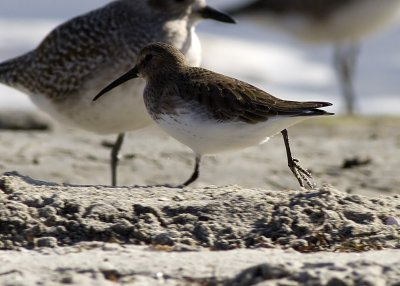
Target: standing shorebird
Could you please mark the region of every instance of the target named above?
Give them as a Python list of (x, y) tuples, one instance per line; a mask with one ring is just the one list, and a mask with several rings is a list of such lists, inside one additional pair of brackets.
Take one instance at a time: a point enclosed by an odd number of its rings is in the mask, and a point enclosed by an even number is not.
[(145, 109), (142, 95), (145, 82), (139, 78), (113, 91), (115, 98), (106, 98), (95, 105), (91, 104), (92, 95), (96, 93), (117, 75), (125, 73), (136, 58), (138, 51), (149, 43), (161, 41), (174, 45), (184, 54), (191, 65), (199, 66), (201, 58), (201, 49), (199, 40), (195, 32), (195, 26), (201, 19), (212, 19), (223, 22), (235, 23), (231, 17), (206, 5), (206, 0), (116, 0), (101, 8), (75, 18), (59, 26), (48, 35), (36, 49), (24, 55), (0, 64), (0, 82), (26, 93), (37, 106), (60, 121), (93, 132), (101, 134), (119, 133), (111, 153), (111, 168), (112, 186), (117, 184), (117, 172), (118, 154), (122, 144), (125, 132), (142, 128), (152, 123)]
[(300, 166), (298, 160), (292, 157), (286, 128), (310, 117), (332, 114), (318, 108), (332, 105), (327, 102), (301, 102), (281, 100), (247, 83), (202, 68), (190, 67), (183, 54), (173, 46), (163, 43), (154, 43), (141, 50), (138, 56), (137, 65), (127, 73), (103, 89), (93, 100), (98, 100), (101, 96), (127, 81), (140, 76), (146, 80), (146, 85), (144, 93), (144, 101), (149, 114), (161, 128), (173, 137), (193, 150), (196, 155), (194, 173), (180, 186), (186, 186), (198, 179), (200, 162), (203, 155), (241, 149), (266, 142), (272, 136), (280, 132), (282, 133), (286, 149), (288, 165), (302, 187), (306, 182), (309, 187), (314, 187), (311, 174)]
[(261, 24), (270, 27), (272, 26), (289, 33), (304, 41), (314, 43), (330, 43), (334, 45), (334, 52), (333, 61), (344, 100), (346, 113), (351, 114), (355, 113), (355, 94), (353, 85), (355, 66), (361, 40), (369, 35), (395, 23), (400, 17), (400, 0), (385, 0), (381, 1), (373, 0), (260, 0), (251, 1), (247, 4), (239, 6), (228, 11), (233, 15), (247, 15)]

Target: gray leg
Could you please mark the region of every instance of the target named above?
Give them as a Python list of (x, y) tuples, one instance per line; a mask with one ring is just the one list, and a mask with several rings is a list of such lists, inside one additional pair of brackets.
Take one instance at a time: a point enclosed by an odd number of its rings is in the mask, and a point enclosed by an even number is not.
[(299, 160), (293, 158), (291, 152), (289, 144), (288, 131), (285, 129), (281, 131), (284, 141), (286, 149), (288, 164), (289, 167), (292, 172), (298, 181), (301, 187), (304, 187), (303, 179), (305, 181), (310, 188), (315, 188), (315, 184), (313, 181), (311, 173), (299, 165)]
[(356, 62), (359, 51), (359, 47), (358, 43), (352, 43), (340, 45), (335, 46), (334, 55), (334, 63), (338, 79), (344, 99), (346, 111), (346, 113), (350, 115), (354, 114), (355, 110), (355, 93), (353, 83), (355, 71)]
[(195, 161), (195, 165), (194, 170), (190, 178), (178, 187), (184, 187), (189, 185), (195, 181), (196, 181), (199, 176), (199, 170), (201, 159), (201, 155), (196, 155)]
[(119, 135), (118, 133), (117, 139), (114, 144), (112, 148), (111, 155), (111, 182), (112, 186), (116, 186), (117, 182), (117, 167), (119, 159), (119, 157), (118, 159), (119, 152), (123, 143), (125, 134), (124, 133), (120, 133)]

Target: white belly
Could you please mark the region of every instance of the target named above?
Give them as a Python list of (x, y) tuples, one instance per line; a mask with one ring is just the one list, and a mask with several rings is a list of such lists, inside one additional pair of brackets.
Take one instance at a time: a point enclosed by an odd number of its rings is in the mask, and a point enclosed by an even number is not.
[(143, 80), (136, 79), (128, 82), (116, 88), (103, 96), (96, 102), (92, 101), (93, 97), (105, 86), (99, 84), (97, 88), (93, 88), (78, 95), (80, 96), (69, 96), (69, 98), (58, 104), (54, 101), (49, 101), (46, 97), (31, 95), (31, 99), (39, 108), (48, 113), (59, 121), (85, 130), (101, 134), (107, 134), (124, 132), (139, 129), (147, 126), (153, 123), (145, 108), (142, 95), (145, 84)]
[(157, 124), (166, 132), (177, 140), (191, 148), (197, 154), (213, 154), (237, 150), (264, 143), (272, 136), (278, 133), (284, 129), (308, 117), (285, 117), (273, 118), (266, 121), (255, 124), (249, 124), (242, 122), (220, 122), (208, 120), (204, 120), (204, 117), (191, 113), (180, 115), (163, 115), (157, 120)]

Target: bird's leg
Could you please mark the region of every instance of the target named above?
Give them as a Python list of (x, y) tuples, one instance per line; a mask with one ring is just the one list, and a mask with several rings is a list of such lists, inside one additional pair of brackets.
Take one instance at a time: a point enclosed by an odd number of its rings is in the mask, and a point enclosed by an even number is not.
[(117, 182), (117, 167), (119, 160), (119, 159), (118, 155), (124, 140), (125, 134), (123, 133), (119, 133), (121, 134), (118, 134), (117, 138), (114, 144), (113, 145), (111, 153), (111, 182), (112, 186), (116, 186)]
[(347, 114), (351, 115), (354, 114), (355, 108), (355, 93), (354, 89), (353, 82), (355, 71), (356, 62), (359, 51), (359, 45), (354, 42), (344, 45), (339, 45), (335, 46), (334, 55), (334, 63), (338, 79), (344, 99)]
[(187, 186), (195, 181), (199, 176), (200, 171), (199, 173), (201, 159), (201, 155), (196, 155), (195, 161), (195, 165), (194, 170), (190, 178), (182, 184), (178, 186), (180, 187), (184, 187)]
[(286, 129), (285, 129), (281, 131), (284, 141), (286, 149), (288, 164), (289, 167), (292, 172), (298, 181), (301, 187), (304, 187), (303, 179), (305, 181), (310, 188), (315, 188), (316, 185), (313, 181), (311, 173), (299, 165), (299, 160), (293, 158), (291, 152), (289, 142), (288, 133)]

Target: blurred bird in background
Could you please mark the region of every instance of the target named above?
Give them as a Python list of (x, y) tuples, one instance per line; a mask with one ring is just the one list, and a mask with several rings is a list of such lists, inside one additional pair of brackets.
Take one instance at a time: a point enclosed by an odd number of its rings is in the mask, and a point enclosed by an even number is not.
[(227, 10), (231, 15), (248, 17), (260, 24), (269, 27), (273, 27), (288, 33), (306, 42), (318, 44), (332, 44), (334, 48), (333, 61), (345, 105), (345, 112), (351, 115), (357, 111), (356, 96), (353, 83), (357, 58), (362, 40), (367, 37), (379, 32), (399, 22), (400, 18), (400, 0), (384, 0), (380, 1), (372, 0), (258, 0), (252, 1), (241, 2), (234, 7)]

